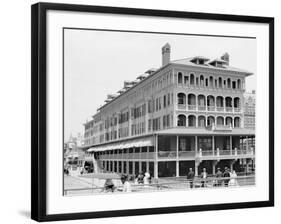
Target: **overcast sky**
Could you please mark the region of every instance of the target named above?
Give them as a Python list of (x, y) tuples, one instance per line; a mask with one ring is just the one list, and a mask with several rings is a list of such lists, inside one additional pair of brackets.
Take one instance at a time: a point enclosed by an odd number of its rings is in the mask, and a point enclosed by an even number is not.
[(171, 60), (185, 58), (199, 55), (207, 57), (211, 59), (219, 57), (228, 51), (230, 57), (230, 66), (241, 68), (255, 73), (246, 79), (246, 91), (256, 90), (256, 39), (216, 37), (162, 34), (152, 34), (120, 32), (104, 31), (82, 30), (65, 30), (64, 49), (65, 64), (64, 83), (64, 138), (68, 139), (70, 135), (76, 136), (78, 132), (83, 133), (83, 123), (92, 116), (103, 103), (108, 93), (115, 93), (123, 87), (123, 80), (135, 80), (138, 75), (142, 74), (150, 68), (160, 68), (162, 61), (161, 49), (168, 41), (171, 46)]

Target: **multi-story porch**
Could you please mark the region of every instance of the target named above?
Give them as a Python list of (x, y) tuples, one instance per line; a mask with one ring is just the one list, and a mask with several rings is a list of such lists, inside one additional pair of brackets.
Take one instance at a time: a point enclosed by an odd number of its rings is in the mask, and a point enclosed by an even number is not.
[(126, 173), (132, 175), (137, 175), (140, 171), (144, 172), (148, 171), (154, 178), (174, 176), (178, 177), (186, 175), (189, 168), (193, 168), (196, 175), (199, 175), (204, 167), (209, 174), (214, 174), (217, 167), (221, 167), (222, 169), (226, 166), (237, 171), (243, 171), (248, 170), (250, 166), (254, 168), (255, 148), (255, 140), (254, 131), (245, 129), (221, 130), (214, 129), (210, 130), (203, 128), (173, 128), (160, 131), (152, 135), (118, 142), (118, 141), (108, 144), (101, 145), (87, 150), (90, 152), (89, 156), (96, 160), (96, 164), (100, 165), (100, 172), (107, 172)]

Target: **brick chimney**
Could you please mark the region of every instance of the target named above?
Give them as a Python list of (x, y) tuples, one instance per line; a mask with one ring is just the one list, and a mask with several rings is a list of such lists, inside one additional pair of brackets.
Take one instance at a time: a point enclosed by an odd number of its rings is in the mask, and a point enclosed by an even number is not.
[(221, 56), (221, 59), (225, 61), (226, 61), (226, 65), (229, 66), (229, 54), (226, 52), (225, 54)]
[(170, 43), (166, 43), (162, 48), (162, 66), (163, 66), (167, 65), (170, 61), (170, 54), (171, 48), (169, 44)]

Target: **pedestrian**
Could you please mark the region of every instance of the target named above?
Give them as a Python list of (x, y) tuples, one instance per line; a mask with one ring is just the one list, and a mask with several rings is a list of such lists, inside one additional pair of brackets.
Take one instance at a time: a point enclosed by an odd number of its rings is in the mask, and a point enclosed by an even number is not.
[(223, 183), (222, 177), (223, 179), (223, 174), (218, 166), (216, 176), (216, 186), (222, 186), (222, 181)]
[(114, 192), (115, 188), (114, 184), (112, 180), (113, 179), (108, 178), (108, 180), (107, 178), (104, 185), (104, 189), (101, 191), (110, 192)]
[(147, 172), (145, 172), (143, 180), (144, 180), (144, 185), (148, 186), (149, 184), (150, 174)]
[(143, 184), (144, 182), (144, 176), (142, 171), (141, 171), (138, 176), (137, 179), (138, 177), (138, 184)]
[(234, 169), (230, 174), (230, 180), (228, 185), (231, 186), (238, 186), (237, 175)]
[(126, 175), (122, 175), (121, 180), (121, 181), (123, 185), (123, 190), (121, 191), (126, 192), (131, 192), (132, 191), (130, 182), (128, 180), (128, 176)]
[(206, 168), (203, 168), (203, 170), (201, 174), (201, 179), (202, 179), (201, 183), (201, 187), (206, 187), (207, 177), (208, 174), (207, 173)]
[(192, 188), (193, 188), (194, 179), (195, 175), (195, 173), (194, 173), (192, 168), (189, 168), (189, 171), (187, 175), (187, 180), (189, 183), (189, 187)]
[(227, 166), (226, 168), (225, 166), (224, 174), (223, 172), (224, 184), (227, 188), (230, 180), (230, 173)]

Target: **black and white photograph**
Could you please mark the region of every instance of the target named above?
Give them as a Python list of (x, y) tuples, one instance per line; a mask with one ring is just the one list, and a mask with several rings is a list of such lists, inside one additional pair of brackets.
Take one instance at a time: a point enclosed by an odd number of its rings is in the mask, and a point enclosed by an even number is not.
[(226, 188), (255, 187), (255, 136), (257, 49), (256, 37), (207, 35), (180, 33), (165, 33), (134, 31), (63, 28), (63, 63), (64, 139), (63, 196), (130, 193), (185, 190), (189, 191), (218, 189), (223, 192)]
[(36, 220), (46, 221), (171, 213), (271, 206), (274, 202), (273, 153), (274, 144), (273, 87), (273, 19), (269, 17), (259, 17), (127, 8), (40, 3), (33, 6), (32, 89), (32, 110), (34, 119), (32, 125), (32, 217)]

